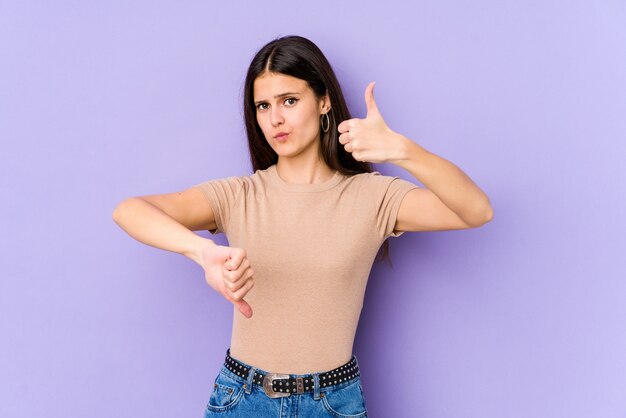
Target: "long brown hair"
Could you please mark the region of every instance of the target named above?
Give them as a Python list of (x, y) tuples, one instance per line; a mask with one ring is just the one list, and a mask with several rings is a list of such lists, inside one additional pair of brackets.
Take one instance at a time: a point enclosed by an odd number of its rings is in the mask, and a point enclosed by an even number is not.
[[(352, 118), (344, 98), (340, 85), (330, 64), (320, 49), (310, 40), (300, 36), (292, 35), (274, 39), (261, 48), (255, 55), (250, 64), (246, 76), (244, 90), (243, 107), (252, 171), (263, 170), (278, 162), (278, 156), (266, 140), (257, 120), (253, 94), (254, 80), (266, 72), (279, 73), (305, 80), (318, 99), (328, 94), (331, 104), (328, 114), (330, 126), (326, 133), (320, 128), (321, 140), (320, 146), (322, 158), (330, 168), (349, 176), (366, 172), (372, 172), (372, 165), (368, 162), (358, 161), (339, 143), (337, 126), (342, 121)], [(382, 260), (388, 258), (389, 253), (388, 242), (382, 244)]]

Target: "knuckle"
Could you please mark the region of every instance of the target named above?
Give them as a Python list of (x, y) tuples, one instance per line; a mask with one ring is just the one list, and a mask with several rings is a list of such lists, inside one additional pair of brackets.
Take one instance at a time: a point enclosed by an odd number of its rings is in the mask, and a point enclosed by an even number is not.
[(243, 287), (237, 291), (233, 293), (238, 299), (243, 299), (244, 297), (247, 293), (249, 289), (248, 287)]

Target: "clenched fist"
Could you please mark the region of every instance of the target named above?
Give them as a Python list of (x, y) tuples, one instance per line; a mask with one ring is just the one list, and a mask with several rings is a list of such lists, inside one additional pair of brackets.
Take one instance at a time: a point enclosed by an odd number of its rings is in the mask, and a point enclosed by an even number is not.
[(208, 284), (227, 299), (232, 302), (235, 306), (245, 317), (250, 318), (253, 314), (251, 306), (243, 299), (254, 285), (253, 270), (243, 248), (215, 245), (206, 247), (202, 250), (203, 268), (205, 272), (205, 278)]

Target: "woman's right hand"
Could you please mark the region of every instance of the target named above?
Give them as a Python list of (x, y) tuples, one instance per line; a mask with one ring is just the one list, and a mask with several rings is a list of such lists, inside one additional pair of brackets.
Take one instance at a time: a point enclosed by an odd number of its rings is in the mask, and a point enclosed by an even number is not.
[(202, 248), (202, 266), (205, 272), (205, 279), (212, 288), (221, 294), (228, 300), (233, 303), (238, 310), (247, 318), (251, 317), (253, 313), (252, 308), (243, 298), (250, 290), (254, 285), (253, 270), (246, 256), (246, 251), (242, 248), (232, 247), (217, 245), (213, 245)]

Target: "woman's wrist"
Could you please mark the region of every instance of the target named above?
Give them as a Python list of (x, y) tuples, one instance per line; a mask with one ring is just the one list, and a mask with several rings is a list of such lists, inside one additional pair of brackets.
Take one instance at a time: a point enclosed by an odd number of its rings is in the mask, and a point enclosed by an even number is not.
[(205, 247), (212, 246), (216, 246), (217, 244), (211, 240), (197, 235), (197, 239), (194, 239), (190, 246), (189, 250), (183, 252), (182, 254), (195, 262), (203, 268), (203, 251)]

